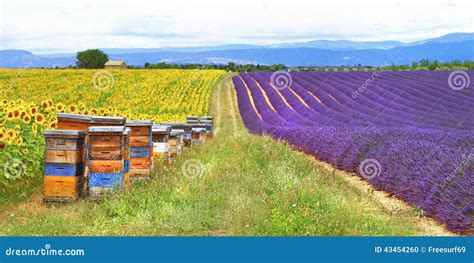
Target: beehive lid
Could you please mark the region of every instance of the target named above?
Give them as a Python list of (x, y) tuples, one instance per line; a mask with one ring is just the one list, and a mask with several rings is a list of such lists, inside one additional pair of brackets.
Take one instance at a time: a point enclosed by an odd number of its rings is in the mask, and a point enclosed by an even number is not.
[(152, 128), (152, 133), (164, 133), (169, 134), (171, 130), (171, 126), (165, 125), (153, 125)]
[(96, 116), (92, 116), (91, 121), (91, 123), (112, 124), (124, 125), (126, 120), (124, 117), (114, 117)]
[(191, 125), (186, 123), (180, 122), (167, 122), (162, 124), (174, 127), (180, 126), (181, 127), (191, 127)]
[(192, 129), (193, 133), (205, 133), (206, 131), (206, 129), (204, 128), (194, 128)]
[(184, 134), (184, 130), (178, 129), (173, 129), (172, 131), (171, 129), (170, 136), (176, 137), (177, 136), (182, 136)]
[(153, 125), (153, 121), (151, 120), (127, 120), (126, 122), (126, 126), (131, 126), (129, 127), (136, 126), (151, 126)]
[(78, 130), (44, 130), (43, 134), (44, 134), (45, 137), (78, 137), (76, 138), (85, 137), (86, 135), (86, 131)]
[(126, 132), (126, 127), (124, 126), (96, 126), (94, 127), (89, 127), (89, 133), (119, 133), (124, 134), (125, 130)]
[(192, 125), (190, 124), (179, 122), (167, 122), (169, 123), (164, 123), (164, 124), (172, 127), (172, 129), (180, 129), (185, 131), (185, 133), (191, 133)]
[(208, 120), (213, 121), (213, 116), (202, 116), (204, 117), (200, 117), (199, 120), (202, 121)]
[(128, 135), (131, 134), (131, 128), (127, 127), (125, 127), (124, 132), (123, 131), (124, 135)]
[(72, 121), (76, 122), (89, 123), (91, 120), (92, 116), (79, 114), (62, 113), (58, 113), (57, 116), (58, 121)]
[(195, 116), (187, 116), (186, 118), (186, 122), (189, 123), (198, 123), (199, 121), (199, 117)]

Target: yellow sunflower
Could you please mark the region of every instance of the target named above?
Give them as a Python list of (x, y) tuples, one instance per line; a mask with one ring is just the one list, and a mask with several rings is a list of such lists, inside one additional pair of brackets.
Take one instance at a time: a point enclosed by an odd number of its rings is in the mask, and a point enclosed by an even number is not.
[(29, 115), (25, 115), (23, 118), (23, 122), (26, 124), (29, 124), (31, 120), (30, 116)]
[(35, 123), (38, 124), (43, 124), (45, 120), (44, 116), (41, 114), (37, 114), (35, 117)]

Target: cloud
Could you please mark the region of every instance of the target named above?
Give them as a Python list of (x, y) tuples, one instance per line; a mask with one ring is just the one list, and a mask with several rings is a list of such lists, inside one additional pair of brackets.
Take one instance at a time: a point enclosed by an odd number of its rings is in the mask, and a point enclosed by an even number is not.
[(215, 0), (187, 1), (104, 0), (100, 1), (19, 0), (15, 1), (0, 0), (2, 4), (1, 37), (1, 49), (12, 48), (33, 50), (52, 49), (73, 51), (86, 48), (107, 47), (120, 47), (124, 48), (207, 45), (236, 43), (257, 44), (270, 44), (284, 42), (294, 42), (318, 39), (387, 40), (410, 41), (433, 37), (453, 32), (473, 32), (472, 2), (468, 1), (365, 1), (361, 2), (341, 0), (331, 1), (295, 1), (263, 0), (219, 1)]

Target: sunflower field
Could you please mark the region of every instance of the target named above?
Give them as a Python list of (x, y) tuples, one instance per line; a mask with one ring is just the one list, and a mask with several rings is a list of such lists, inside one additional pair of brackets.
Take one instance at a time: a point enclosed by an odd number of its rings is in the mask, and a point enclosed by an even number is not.
[(123, 116), (129, 119), (150, 119), (156, 122), (184, 121), (187, 115), (208, 115), (210, 93), (213, 86), (226, 72), (218, 70), (147, 70), (141, 69), (113, 70), (45, 69), (0, 69), (0, 194), (0, 199), (4, 200), (5, 195), (16, 189), (26, 181), (34, 181), (34, 178), (42, 178), (44, 147), (43, 130), (57, 128), (57, 113), (62, 112), (106, 116)]

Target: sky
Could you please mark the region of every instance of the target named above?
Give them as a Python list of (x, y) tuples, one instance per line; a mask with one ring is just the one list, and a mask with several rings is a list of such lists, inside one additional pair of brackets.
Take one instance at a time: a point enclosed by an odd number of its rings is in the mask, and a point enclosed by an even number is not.
[(372, 41), (377, 40), (396, 40), (406, 42), (415, 41), (435, 37), (454, 32), (473, 32), (474, 1), (441, 0), (422, 1), (352, 1), (340, 0), (326, 1), (232, 0), (196, 0), (192, 1), (172, 0), (76, 0), (0, 0), (0, 49), (23, 49), (39, 53), (72, 52), (89, 48), (149, 48), (195, 46), (230, 44), (272, 44), (307, 41), (320, 39)]

